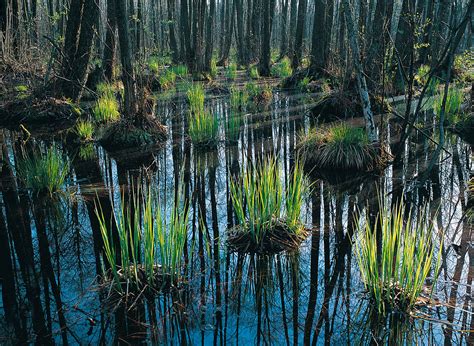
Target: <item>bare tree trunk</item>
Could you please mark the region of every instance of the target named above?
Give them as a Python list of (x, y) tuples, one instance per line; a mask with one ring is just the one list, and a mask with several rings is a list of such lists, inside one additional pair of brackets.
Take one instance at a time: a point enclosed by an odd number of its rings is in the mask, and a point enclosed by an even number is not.
[(176, 37), (175, 32), (175, 2), (172, 0), (168, 0), (167, 5), (168, 23), (170, 42), (170, 49), (172, 53), (172, 59), (174, 63), (178, 63), (177, 62), (179, 58), (179, 55)]
[(116, 40), (116, 25), (115, 0), (107, 0), (107, 9), (106, 32), (106, 38), (104, 50), (103, 59), (102, 71), (104, 79), (110, 81), (113, 77), (113, 68), (115, 60)]
[(216, 4), (216, 0), (210, 0), (209, 14), (207, 18), (207, 25), (205, 39), (206, 45), (205, 49), (205, 53), (204, 70), (209, 72), (211, 68), (211, 63), (213, 51), (214, 41), (213, 37), (215, 29), (215, 20)]
[(342, 4), (344, 12), (348, 33), (350, 46), (352, 51), (354, 65), (357, 81), (357, 86), (363, 109), (363, 114), (366, 125), (366, 129), (369, 140), (376, 143), (378, 139), (377, 129), (373, 117), (365, 76), (361, 65), (359, 48), (358, 37), (358, 32), (353, 17), (350, 5), (349, 0), (343, 0)]
[(263, 26), (262, 45), (262, 49), (261, 56), (259, 64), (259, 71), (260, 75), (265, 76), (270, 76), (270, 64), (271, 54), (270, 49), (271, 35), (272, 17), (272, 13), (274, 9), (274, 0), (263, 0)]
[(304, 32), (306, 15), (307, 9), (307, 0), (299, 0), (298, 9), (298, 17), (296, 31), (295, 41), (293, 53), (292, 58), (292, 66), (295, 70), (299, 65), (301, 59), (303, 40), (303, 36)]
[(120, 47), (122, 70), (122, 81), (124, 85), (124, 110), (127, 117), (135, 117), (138, 111), (137, 96), (137, 86), (132, 61), (132, 53), (129, 35), (128, 20), (128, 16), (127, 16), (125, 0), (116, 0), (116, 15)]
[(316, 0), (315, 6), (315, 10), (313, 26), (312, 38), (311, 57), (311, 73), (315, 76), (324, 70), (326, 63), (326, 58), (325, 49), (326, 43), (330, 38), (330, 32), (325, 32), (326, 26), (326, 0)]

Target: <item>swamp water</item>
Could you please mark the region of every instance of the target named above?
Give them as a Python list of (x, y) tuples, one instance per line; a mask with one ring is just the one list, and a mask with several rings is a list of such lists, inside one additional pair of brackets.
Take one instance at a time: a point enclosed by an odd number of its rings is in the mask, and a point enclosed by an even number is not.
[[(413, 138), (400, 167), (389, 166), (378, 176), (363, 177), (355, 174), (341, 182), (312, 178), (313, 188), (303, 207), (302, 219), (311, 232), (296, 252), (270, 255), (228, 253), (225, 241), (226, 230), (235, 224), (228, 183), (248, 165), (268, 155), (276, 157), (281, 164), (281, 179), (287, 179), (295, 159), (294, 155), (300, 132), (310, 127), (309, 108), (304, 95), (276, 93), (267, 109), (242, 111), (242, 125), (237, 133), (226, 133), (226, 118), (238, 114), (230, 110), (228, 96), (206, 99), (206, 106), (219, 114), (221, 140), (214, 148), (196, 149), (184, 135), (188, 107), (184, 100), (173, 98), (159, 101), (156, 112), (169, 129), (170, 135), (166, 143), (145, 153), (139, 149), (110, 155), (94, 144), (71, 148), (55, 137), (54, 143), (68, 156), (71, 167), (64, 196), (41, 203), (42, 213), (34, 212), (37, 197), (24, 190), (16, 176), (16, 163), (19, 151), (18, 134), (4, 130), (3, 158), (11, 164), (12, 170), (2, 169), (3, 210), (0, 222), (2, 255), (2, 305), (0, 309), (0, 342), (8, 344), (17, 338), (29, 341), (81, 344), (113, 343), (218, 344), (368, 344), (372, 342), (395, 344), (470, 344), (474, 342), (471, 288), (474, 271), (471, 226), (463, 219), (467, 206), (467, 182), (472, 168), (470, 147), (454, 136), (448, 135), (446, 149), (425, 185), (417, 186), (413, 180), (430, 158), (433, 147), (424, 137)], [(365, 294), (351, 240), (356, 227), (353, 217), (354, 210), (366, 211), (366, 206), (376, 209), (378, 192), (383, 189), (388, 192), (384, 197), (387, 203), (404, 195), (411, 206), (428, 202), (433, 214), (438, 210), (434, 230), (444, 230), (444, 250), (439, 281), (430, 307), (420, 307), (411, 317), (395, 313), (385, 320), (376, 319)], [(187, 263), (183, 283), (178, 289), (151, 297), (142, 292), (118, 298), (97, 278), (103, 271), (102, 241), (93, 201), (99, 200), (108, 217), (112, 208), (120, 208), (122, 197), (139, 184), (159, 192), (170, 212), (173, 193), (181, 180), (190, 201), (190, 224), (185, 258)], [(31, 140), (37, 146), (49, 146), (53, 139)], [(38, 214), (45, 216), (40, 220), (47, 232), (38, 231)], [(44, 335), (35, 335), (35, 330), (41, 330)], [(460, 248), (450, 244), (463, 244)]]

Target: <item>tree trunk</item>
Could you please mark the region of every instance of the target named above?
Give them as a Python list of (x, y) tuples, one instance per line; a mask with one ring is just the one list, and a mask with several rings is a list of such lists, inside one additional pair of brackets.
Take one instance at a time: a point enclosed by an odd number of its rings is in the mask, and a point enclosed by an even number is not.
[(295, 42), (292, 59), (292, 66), (295, 71), (299, 65), (301, 59), (302, 51), (303, 40), (303, 36), (305, 25), (305, 21), (307, 9), (307, 0), (299, 0), (298, 9), (298, 17), (296, 31)]
[(167, 4), (168, 24), (170, 43), (170, 51), (171, 49), (173, 63), (177, 63), (179, 59), (179, 55), (176, 37), (175, 32), (175, 2), (172, 0), (168, 0)]
[(262, 47), (261, 56), (259, 64), (259, 72), (261, 76), (270, 76), (270, 64), (271, 54), (270, 50), (271, 34), (271, 24), (272, 18), (271, 14), (273, 10), (272, 6), (273, 0), (263, 0), (263, 24)]
[(363, 114), (366, 126), (366, 129), (368, 137), (371, 142), (378, 142), (378, 135), (374, 120), (365, 77), (360, 58), (361, 60), (359, 49), (358, 36), (358, 32), (355, 24), (350, 6), (349, 0), (343, 0), (342, 4), (347, 27), (349, 42), (352, 52), (353, 60), (357, 81), (357, 86), (363, 109)]
[(321, 72), (324, 70), (326, 63), (325, 49), (326, 43), (330, 38), (330, 32), (325, 32), (326, 27), (325, 23), (326, 15), (326, 0), (316, 0), (315, 7), (315, 12), (314, 16), (312, 37), (311, 58), (311, 72), (313, 76), (317, 76)]
[(120, 48), (122, 69), (122, 81), (124, 85), (124, 112), (127, 117), (135, 117), (138, 111), (137, 94), (137, 86), (132, 61), (132, 53), (129, 35), (128, 19), (125, 0), (116, 0), (116, 15)]
[(113, 77), (113, 68), (115, 60), (116, 40), (116, 21), (115, 0), (107, 0), (107, 9), (106, 32), (106, 40), (104, 49), (102, 70), (103, 72), (103, 78), (107, 81), (111, 81)]
[(205, 39), (206, 45), (205, 49), (205, 53), (204, 70), (210, 73), (214, 42), (213, 37), (215, 29), (215, 20), (216, 4), (216, 0), (210, 0), (209, 14), (207, 18), (207, 25)]

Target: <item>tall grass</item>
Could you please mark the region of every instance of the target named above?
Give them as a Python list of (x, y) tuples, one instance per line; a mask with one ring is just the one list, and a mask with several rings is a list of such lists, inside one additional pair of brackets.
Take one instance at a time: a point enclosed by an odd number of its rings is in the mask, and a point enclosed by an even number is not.
[(89, 121), (83, 120), (79, 120), (76, 124), (74, 130), (74, 131), (81, 141), (90, 141), (93, 139), (94, 127), (93, 123)]
[(243, 123), (243, 120), (240, 114), (232, 112), (229, 112), (227, 118), (226, 116), (226, 121), (225, 125), (226, 129), (226, 136), (228, 140), (234, 140), (238, 139), (240, 129)]
[(203, 111), (195, 114), (191, 113), (189, 115), (189, 135), (193, 143), (197, 145), (210, 145), (216, 143), (218, 140), (218, 135), (219, 123), (217, 115), (211, 112)]
[(249, 95), (248, 94), (246, 90), (242, 90), (232, 86), (230, 89), (230, 103), (231, 109), (235, 110), (239, 110), (240, 109), (247, 104)]
[(249, 75), (251, 79), (259, 79), (260, 77), (257, 66), (251, 66), (249, 69)]
[[(149, 188), (144, 195), (140, 188), (133, 189), (133, 196), (128, 204), (122, 203), (121, 209), (114, 208), (113, 221), (117, 230), (116, 236), (109, 227), (107, 220), (100, 205), (96, 205), (96, 214), (98, 218), (103, 241), (105, 254), (115, 286), (121, 291), (123, 283), (132, 281), (138, 287), (147, 284), (155, 288), (160, 288), (159, 284), (164, 285), (167, 277), (172, 284), (180, 277), (183, 264), (183, 251), (186, 243), (189, 217), (187, 201), (183, 198), (183, 191), (180, 187), (177, 195), (178, 199), (174, 201), (169, 218), (158, 195)], [(120, 253), (120, 264), (117, 259), (117, 249)]]
[(199, 114), (204, 113), (204, 103), (205, 95), (204, 90), (201, 84), (196, 83), (190, 86), (187, 92), (187, 97), (189, 102), (190, 108), (190, 113), (195, 115)]
[[(450, 123), (456, 123), (459, 119), (459, 114), (460, 114), (464, 96), (462, 90), (454, 86), (449, 88), (447, 97), (446, 101), (445, 112), (445, 119)], [(442, 109), (443, 94), (441, 94), (436, 97), (434, 101), (434, 106), (433, 104), (435, 114), (439, 117)]]
[(309, 186), (299, 163), (296, 164), (285, 188), (280, 175), (281, 167), (274, 159), (268, 158), (256, 167), (249, 167), (243, 172), (241, 181), (231, 181), (230, 189), (233, 206), (239, 223), (245, 231), (249, 232), (254, 242), (259, 243), (268, 231), (272, 231), (276, 223), (284, 220), (290, 232), (298, 235), (303, 229), (300, 219), (301, 206), (305, 197), (309, 191)]
[(188, 69), (186, 65), (176, 65), (171, 68), (174, 73), (177, 77), (184, 78), (188, 75)]
[(69, 172), (69, 163), (57, 147), (52, 146), (44, 152), (36, 152), (25, 157), (18, 164), (18, 173), (20, 178), (24, 181), (25, 187), (31, 190), (36, 194), (47, 193), (51, 195), (54, 193), (59, 192), (65, 183), (67, 175)]
[[(380, 314), (385, 314), (394, 310), (406, 312), (413, 308), (425, 286), (425, 282), (431, 272), (435, 280), (438, 275), (441, 257), (442, 244), (441, 243), (436, 257), (436, 249), (433, 240), (434, 231), (432, 223), (422, 211), (414, 218), (411, 211), (407, 211), (403, 203), (396, 204), (391, 211), (379, 202), (381, 210), (378, 215), (378, 223), (371, 225), (369, 219), (358, 220), (358, 229), (359, 237), (356, 241), (355, 252), (364, 284)], [(381, 235), (381, 244), (379, 243), (377, 234)]]
[(307, 160), (308, 160), (317, 167), (327, 169), (350, 169), (363, 170), (372, 168), (378, 156), (377, 151), (369, 141), (365, 130), (361, 128), (354, 128), (344, 124), (337, 124), (329, 127), (325, 129), (317, 128), (310, 129), (308, 133), (301, 140), (300, 145)]
[(115, 96), (111, 97), (107, 96), (101, 96), (97, 101), (95, 105), (92, 110), (92, 114), (94, 118), (97, 122), (111, 122), (116, 121), (120, 119), (119, 106), (118, 102), (115, 98)]
[(103, 83), (98, 83), (96, 87), (97, 95), (98, 93), (100, 99), (100, 97), (111, 98), (115, 98), (116, 87), (113, 84), (109, 83), (101, 82)]
[(230, 63), (226, 70), (226, 74), (227, 78), (231, 80), (235, 80), (235, 79), (237, 75), (237, 64), (233, 63)]
[(291, 62), (289, 58), (285, 57), (271, 67), (271, 75), (280, 78), (284, 78), (288, 77), (292, 75), (293, 71), (291, 67)]
[(166, 68), (160, 75), (158, 79), (161, 89), (166, 90), (170, 89), (171, 88), (175, 85), (176, 80), (176, 76), (175, 72), (172, 69)]

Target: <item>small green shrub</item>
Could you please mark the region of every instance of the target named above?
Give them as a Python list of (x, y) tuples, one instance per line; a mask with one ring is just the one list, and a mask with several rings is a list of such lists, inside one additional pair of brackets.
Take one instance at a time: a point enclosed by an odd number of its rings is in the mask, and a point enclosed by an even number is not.
[(219, 124), (217, 115), (212, 114), (214, 113), (202, 111), (197, 113), (190, 113), (188, 118), (189, 126), (189, 135), (192, 141), (196, 145), (203, 146), (215, 144), (218, 140), (218, 134)]
[(195, 115), (199, 114), (204, 113), (204, 105), (205, 95), (204, 90), (202, 85), (198, 83), (195, 83), (190, 86), (187, 92), (187, 96), (190, 107), (190, 113)]
[(117, 100), (113, 97), (105, 96), (101, 96), (97, 101), (95, 105), (92, 110), (92, 114), (96, 122), (112, 122), (116, 121), (120, 119), (119, 106)]
[(304, 77), (303, 79), (298, 82), (298, 88), (303, 91), (307, 91), (308, 89), (309, 84), (311, 80), (310, 77)]
[(15, 91), (16, 91), (20, 93), (26, 93), (28, 90), (28, 86), (24, 85), (18, 85), (14, 87)]
[(470, 50), (467, 50), (461, 54), (457, 55), (454, 60), (454, 66), (453, 71), (455, 76), (462, 84), (466, 85), (471, 84), (474, 80), (474, 49), (471, 48)]
[(292, 75), (293, 72), (291, 66), (291, 62), (289, 58), (288, 57), (284, 57), (284, 58), (280, 60), (281, 61), (275, 64), (271, 67), (271, 72), (272, 76), (280, 78), (286, 78)]
[[(378, 215), (378, 222), (373, 226), (367, 216), (364, 220), (358, 220), (358, 238), (355, 242), (355, 253), (364, 284), (378, 312), (384, 315), (391, 311), (409, 312), (417, 303), (419, 297), (425, 287), (425, 282), (429, 274), (432, 273), (436, 283), (441, 261), (442, 243), (439, 247), (437, 259), (435, 264), (435, 246), (432, 238), (434, 234), (433, 224), (422, 211), (414, 219), (410, 210), (406, 218), (406, 209), (403, 203), (396, 204), (391, 211), (380, 202), (380, 211)], [(381, 245), (379, 240), (378, 233), (381, 237)], [(376, 226), (380, 224), (380, 230)]]
[(300, 220), (300, 213), (303, 202), (309, 191), (309, 187), (300, 163), (297, 161), (285, 187), (280, 175), (281, 167), (274, 159), (268, 158), (256, 167), (249, 167), (242, 173), (242, 181), (231, 180), (230, 188), (232, 203), (242, 232), (248, 233), (252, 242), (259, 244), (269, 232), (275, 232), (276, 225), (285, 224), (283, 228), (277, 227), (282, 232), (284, 228), (288, 233), (297, 235), (303, 232), (304, 228)]
[(74, 130), (74, 131), (81, 141), (90, 141), (93, 139), (94, 127), (93, 123), (89, 121), (81, 120), (79, 120), (76, 124)]
[(231, 80), (235, 80), (235, 79), (237, 75), (237, 64), (233, 63), (230, 63), (226, 70), (226, 74), (227, 78)]
[(69, 163), (60, 151), (56, 147), (52, 146), (44, 152), (36, 152), (24, 158), (18, 164), (18, 173), (20, 178), (24, 181), (25, 187), (31, 190), (36, 194), (47, 193), (50, 195), (60, 191), (65, 182), (67, 175), (69, 172)]
[(427, 65), (421, 65), (418, 69), (416, 74), (414, 78), (416, 82), (420, 85), (424, 85), (427, 83), (428, 77), (430, 73), (430, 67)]
[(153, 56), (154, 57), (150, 57), (148, 62), (148, 66), (150, 70), (154, 75), (158, 75), (160, 67), (160, 63), (158, 58)]
[(249, 70), (249, 75), (251, 79), (259, 79), (260, 77), (257, 66), (251, 66)]
[(365, 130), (361, 128), (354, 128), (344, 124), (338, 124), (324, 129), (318, 128), (310, 129), (308, 133), (302, 138), (299, 145), (307, 161), (312, 163), (315, 167), (324, 169), (365, 170), (372, 169), (378, 157), (377, 151), (369, 141)]

